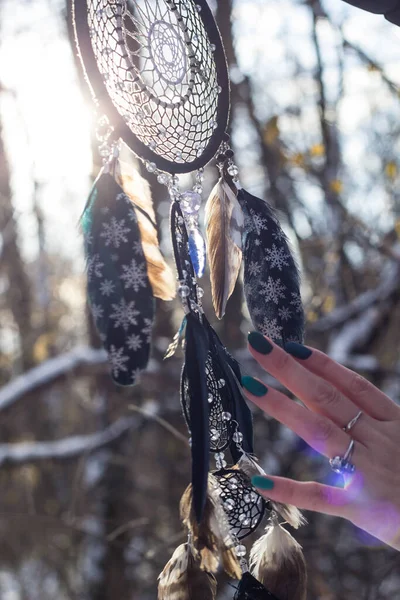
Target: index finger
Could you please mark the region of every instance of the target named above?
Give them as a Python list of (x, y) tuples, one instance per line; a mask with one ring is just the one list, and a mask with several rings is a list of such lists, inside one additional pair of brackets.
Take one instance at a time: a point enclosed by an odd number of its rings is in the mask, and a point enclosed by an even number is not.
[[(374, 418), (381, 421), (386, 421), (400, 419), (400, 409), (397, 404), (393, 401), (366, 379), (344, 366), (338, 363), (322, 352), (316, 349), (293, 342), (288, 342), (285, 346), (285, 350), (292, 356), (299, 361), (302, 366), (316, 375), (331, 383), (355, 403), (360, 408)], [(304, 352), (307, 348), (308, 353)]]

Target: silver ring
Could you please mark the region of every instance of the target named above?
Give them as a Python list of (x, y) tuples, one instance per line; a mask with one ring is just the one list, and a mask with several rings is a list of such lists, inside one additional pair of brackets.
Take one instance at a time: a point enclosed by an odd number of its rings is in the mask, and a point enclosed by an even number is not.
[(332, 470), (335, 472), (342, 475), (347, 475), (352, 473), (355, 471), (355, 467), (350, 461), (352, 457), (354, 450), (355, 441), (351, 438), (347, 451), (343, 457), (337, 456), (329, 460)]
[(343, 426), (343, 431), (345, 431), (347, 433), (351, 431), (354, 427), (363, 414), (363, 411), (359, 411), (359, 412), (344, 428)]

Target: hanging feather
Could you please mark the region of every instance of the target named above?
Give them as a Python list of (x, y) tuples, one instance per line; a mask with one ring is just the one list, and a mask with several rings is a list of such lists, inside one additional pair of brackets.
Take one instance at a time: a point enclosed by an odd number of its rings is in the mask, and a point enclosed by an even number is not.
[(255, 578), (259, 581), (281, 600), (306, 600), (307, 590), (307, 570), (302, 548), (294, 538), (280, 525), (275, 517), (266, 529), (266, 534), (259, 539), (253, 546), (250, 556), (250, 568)]
[(123, 386), (133, 385), (140, 371), (146, 368), (149, 359), (151, 334), (154, 317), (154, 300), (147, 273), (146, 261), (142, 250), (141, 237), (135, 211), (120, 187), (109, 173), (102, 172), (93, 187), (81, 220), (84, 235), (87, 266), (88, 292), (90, 308), (101, 339), (108, 353), (113, 378), (116, 383)]
[(241, 571), (234, 549), (234, 543), (229, 531), (229, 524), (227, 519), (218, 494), (218, 483), (213, 475), (209, 473), (207, 497), (204, 510), (203, 518), (200, 524), (196, 520), (193, 504), (192, 485), (188, 486), (183, 495), (180, 504), (180, 511), (181, 519), (193, 538), (194, 543), (200, 556), (201, 567), (207, 571), (215, 573), (218, 568), (220, 557), (225, 571), (231, 578), (240, 579)]
[(242, 236), (244, 221), (244, 216), (235, 192), (223, 177), (221, 178), (212, 191), (206, 205), (205, 210), (208, 250), (212, 295), (212, 300), (217, 317), (221, 319), (225, 312), (227, 302), (234, 290), (239, 273), (242, 260)]
[(274, 595), (268, 590), (248, 572), (245, 572), (240, 582), (233, 600), (282, 600)]
[[(299, 509), (293, 505), (281, 503), (273, 500), (268, 500), (272, 508), (289, 524), (296, 529), (308, 522)], [(257, 475), (266, 476), (265, 472), (258, 463), (256, 457), (250, 455), (246, 453), (243, 453), (238, 463), (238, 468), (247, 474), (250, 479)]]
[(217, 589), (216, 578), (211, 574), (201, 569), (196, 552), (188, 542), (178, 547), (158, 578), (159, 582), (158, 591), (158, 600), (215, 600)]
[(289, 247), (289, 242), (269, 204), (241, 189), (238, 194), (238, 200), (245, 214), (244, 236), (243, 240), (244, 254), (244, 290), (251, 318), (256, 329), (268, 336), (277, 343), (281, 345), (288, 341), (302, 342), (304, 337), (304, 314), (300, 292), (300, 278), (298, 269)]
[(189, 402), (189, 417), (191, 437), (192, 469), (193, 501), (194, 510), (197, 521), (201, 522), (206, 501), (208, 480), (210, 443), (208, 423), (209, 419), (208, 392), (206, 374), (206, 365), (209, 348), (208, 336), (203, 326), (194, 314), (190, 313), (186, 316), (187, 323), (186, 330), (185, 362), (182, 377), (182, 386), (183, 394), (188, 396)]
[(141, 235), (141, 241), (143, 250), (147, 264), (147, 270), (150, 283), (152, 287), (154, 296), (163, 300), (172, 300), (176, 295), (176, 281), (172, 270), (167, 264), (161, 253), (159, 246), (155, 214), (151, 192), (149, 184), (139, 173), (134, 166), (118, 159), (115, 169), (115, 179), (134, 206)]
[[(222, 378), (223, 386), (219, 391), (224, 410), (232, 415), (232, 420), (237, 422), (239, 431), (243, 437), (241, 444), (246, 453), (253, 453), (253, 426), (252, 415), (242, 390), (241, 381), (241, 373), (240, 366), (223, 345), (216, 332), (204, 316), (203, 321), (208, 332), (210, 345), (210, 352), (214, 371), (219, 373), (218, 379)], [(230, 449), (234, 464), (238, 461), (242, 453), (238, 448), (236, 442), (232, 441), (230, 445)]]

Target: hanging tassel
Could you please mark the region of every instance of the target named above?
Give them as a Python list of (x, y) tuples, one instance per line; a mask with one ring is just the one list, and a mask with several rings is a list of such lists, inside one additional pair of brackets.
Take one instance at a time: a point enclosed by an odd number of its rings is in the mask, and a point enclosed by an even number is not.
[(258, 581), (248, 572), (245, 572), (240, 582), (236, 593), (233, 600), (282, 600), (275, 596), (269, 591)]
[(306, 600), (307, 588), (307, 569), (301, 546), (278, 522), (276, 515), (266, 529), (266, 533), (253, 546), (250, 556), (250, 567), (254, 576), (275, 595), (281, 600)]
[(157, 231), (156, 220), (149, 183), (142, 177), (134, 166), (121, 160), (117, 160), (114, 172), (115, 179), (134, 206), (140, 231), (143, 251), (146, 259), (148, 276), (155, 297), (168, 301), (173, 299), (176, 295), (176, 281), (172, 270), (167, 264), (160, 251)]
[(158, 578), (159, 582), (158, 591), (158, 600), (215, 600), (217, 589), (216, 578), (211, 574), (201, 569), (197, 553), (189, 542), (178, 547)]
[(151, 332), (154, 318), (154, 300), (147, 273), (147, 267), (141, 244), (141, 237), (135, 211), (122, 190), (110, 174), (102, 172), (93, 187), (81, 220), (85, 241), (89, 302), (92, 314), (101, 339), (108, 353), (113, 379), (118, 385), (127, 386), (134, 384), (140, 371), (146, 368), (150, 353)]
[(238, 194), (238, 200), (245, 214), (244, 237), (244, 290), (251, 318), (256, 329), (268, 336), (277, 343), (281, 345), (288, 341), (303, 342), (304, 334), (304, 314), (300, 292), (300, 277), (298, 269), (289, 247), (289, 242), (269, 204), (241, 189)]
[(221, 178), (212, 191), (206, 205), (205, 210), (206, 225), (212, 296), (212, 300), (217, 317), (221, 319), (225, 312), (227, 302), (234, 290), (239, 273), (242, 260), (242, 236), (244, 221), (244, 216), (236, 195), (225, 179)]
[(213, 475), (209, 474), (207, 495), (202, 522), (199, 524), (196, 519), (193, 504), (192, 485), (188, 486), (183, 495), (180, 504), (180, 511), (181, 519), (193, 538), (194, 543), (200, 556), (201, 568), (212, 573), (217, 572), (220, 558), (225, 571), (232, 579), (241, 579), (241, 570), (234, 549), (234, 544), (229, 531), (229, 525), (218, 494), (218, 483)]
[[(268, 500), (272, 508), (289, 524), (296, 529), (307, 523), (307, 520), (298, 508), (292, 505), (282, 503), (272, 500)], [(250, 479), (257, 475), (266, 476), (265, 472), (258, 463), (256, 457), (250, 455), (246, 453), (243, 453), (238, 463), (238, 468), (248, 475)]]
[(186, 317), (186, 335), (185, 362), (182, 375), (182, 388), (189, 398), (189, 417), (191, 437), (192, 469), (193, 501), (194, 511), (197, 521), (201, 522), (206, 501), (209, 464), (210, 443), (208, 426), (209, 420), (208, 391), (206, 373), (206, 365), (209, 349), (208, 336), (203, 326), (195, 315), (189, 312)]
[(183, 339), (186, 326), (186, 316), (182, 321), (181, 325), (178, 331), (175, 335), (165, 354), (164, 359), (165, 360), (174, 356), (177, 350)]

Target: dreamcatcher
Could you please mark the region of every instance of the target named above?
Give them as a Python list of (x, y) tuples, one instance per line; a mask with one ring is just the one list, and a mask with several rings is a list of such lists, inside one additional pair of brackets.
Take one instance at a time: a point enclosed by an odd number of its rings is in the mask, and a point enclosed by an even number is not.
[[(170, 357), (184, 340), (185, 358), (181, 378), (181, 404), (191, 437), (192, 481), (181, 500), (181, 516), (188, 533), (187, 543), (179, 547), (159, 577), (159, 600), (215, 599), (216, 591), (215, 574), (220, 564), (232, 578), (240, 579), (235, 596), (236, 600), (300, 600), (305, 598), (305, 566), (300, 547), (279, 521), (279, 516), (296, 528), (304, 522), (297, 508), (265, 501), (251, 485), (251, 476), (263, 473), (253, 453), (252, 417), (242, 394), (240, 366), (225, 348), (204, 314), (198, 279), (203, 276), (208, 254), (213, 302), (217, 317), (222, 319), (243, 262), (245, 295), (254, 326), (280, 344), (289, 340), (302, 341), (304, 322), (297, 269), (285, 236), (269, 205), (240, 188), (238, 171), (226, 132), (229, 112), (229, 85), (225, 56), (220, 35), (206, 0), (76, 0), (73, 14), (79, 54), (99, 112), (97, 135), (104, 166), (90, 194), (82, 219), (87, 260), (88, 294), (93, 317), (109, 357), (113, 380), (120, 385), (133, 385), (149, 359), (155, 296), (170, 301), (175, 295), (175, 279), (160, 251), (149, 184), (136, 171), (129, 147), (150, 173), (167, 188), (171, 201), (171, 234), (179, 283), (178, 292), (185, 314), (182, 325), (168, 351)], [(207, 244), (199, 224), (205, 165), (214, 158), (220, 177), (205, 206)], [(265, 535), (253, 546), (248, 564), (243, 540), (257, 529), (267, 515), (269, 519)], [(195, 172), (193, 189), (181, 189), (178, 174)], [(215, 459), (215, 469), (209, 472), (210, 453)], [(233, 458), (229, 467), (227, 453)]]

